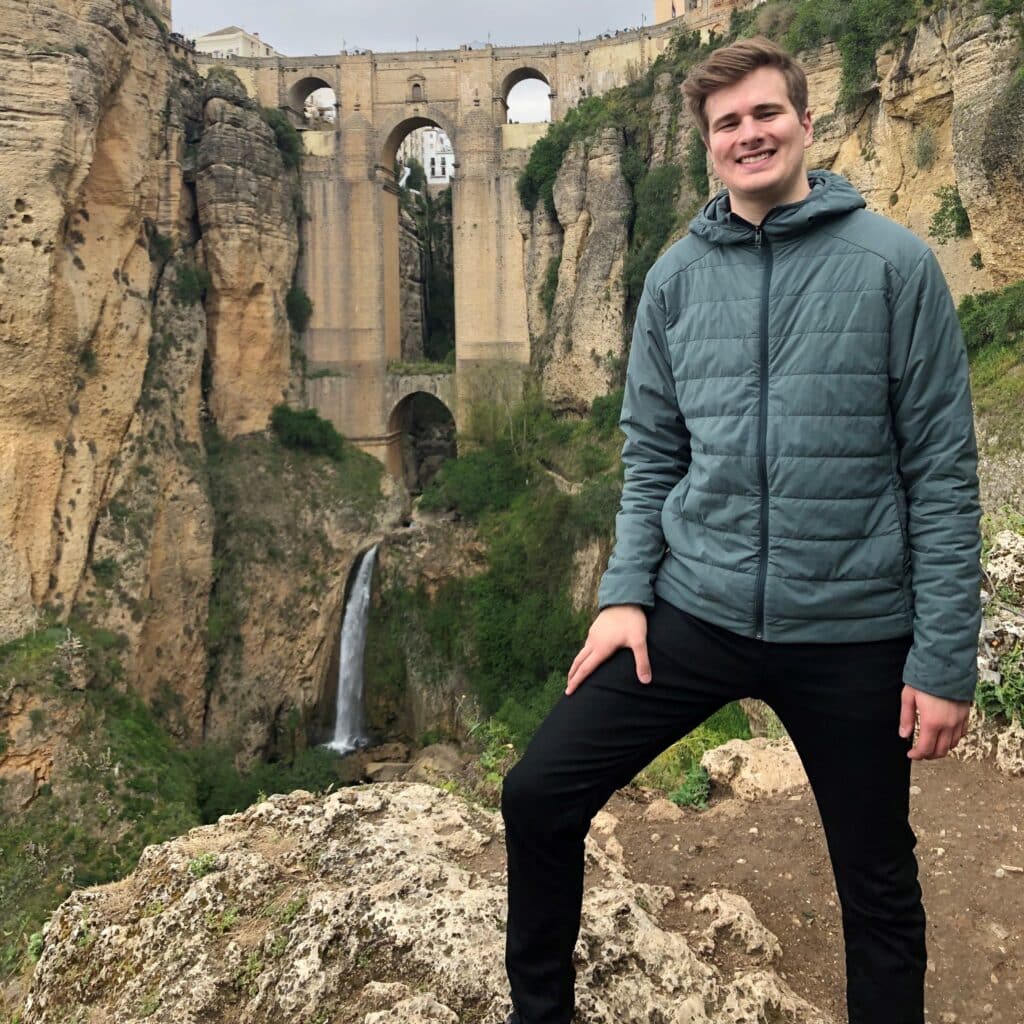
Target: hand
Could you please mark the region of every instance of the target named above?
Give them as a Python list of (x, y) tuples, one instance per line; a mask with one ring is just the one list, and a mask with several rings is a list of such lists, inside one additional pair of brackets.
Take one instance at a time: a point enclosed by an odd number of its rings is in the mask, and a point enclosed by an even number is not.
[(590, 628), (585, 644), (573, 661), (568, 674), (566, 695), (571, 695), (590, 674), (611, 655), (621, 648), (629, 648), (633, 651), (638, 679), (642, 683), (649, 683), (652, 678), (646, 645), (647, 621), (643, 608), (637, 605), (618, 605), (606, 608), (599, 613)]
[(916, 742), (907, 755), (913, 760), (938, 759), (943, 757), (958, 744), (967, 731), (971, 702), (952, 700), (935, 696), (905, 685), (903, 689), (899, 733), (905, 740), (914, 734), (915, 718), (919, 718), (920, 728)]

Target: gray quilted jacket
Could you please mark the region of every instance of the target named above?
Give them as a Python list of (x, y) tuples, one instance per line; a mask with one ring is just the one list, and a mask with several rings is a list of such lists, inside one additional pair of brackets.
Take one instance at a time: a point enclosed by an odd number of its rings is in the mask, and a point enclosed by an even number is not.
[(816, 171), (807, 200), (774, 209), (758, 229), (731, 214), (725, 192), (714, 198), (648, 275), (634, 330), (623, 408), (625, 481), (613, 555), (600, 585), (599, 604), (653, 604), (654, 596), (739, 634), (772, 642), (862, 642), (914, 634), (903, 681), (938, 696), (969, 700), (974, 691), (979, 618), (979, 510), (972, 414), (965, 349), (947, 286), (930, 249), (908, 230), (865, 210), (862, 197), (839, 175)]

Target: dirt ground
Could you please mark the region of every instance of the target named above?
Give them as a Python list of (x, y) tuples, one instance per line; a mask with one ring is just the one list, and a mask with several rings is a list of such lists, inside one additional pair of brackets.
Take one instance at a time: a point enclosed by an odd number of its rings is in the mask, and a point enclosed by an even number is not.
[[(913, 766), (912, 814), (928, 921), (927, 1021), (932, 1024), (1024, 1024), (1024, 820), (1024, 778), (1009, 778), (987, 764), (960, 762), (951, 758)], [(613, 834), (623, 846), (625, 864), (635, 880), (672, 886), (680, 897), (668, 905), (661, 917), (663, 926), (685, 932), (697, 925), (685, 909), (686, 893), (700, 894), (717, 886), (745, 895), (763, 923), (779, 937), (784, 952), (780, 970), (795, 991), (845, 1024), (844, 973), (840, 916), (821, 825), (810, 789), (805, 787), (788, 794), (749, 803), (715, 798), (705, 811), (687, 810), (679, 822), (646, 822), (643, 817), (645, 806), (658, 795), (631, 787), (616, 793), (605, 809), (619, 820)]]

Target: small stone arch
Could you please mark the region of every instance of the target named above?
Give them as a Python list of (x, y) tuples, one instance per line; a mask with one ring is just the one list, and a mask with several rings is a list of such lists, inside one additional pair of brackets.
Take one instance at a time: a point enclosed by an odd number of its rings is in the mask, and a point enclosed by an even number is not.
[(502, 82), (499, 93), (503, 101), (507, 104), (508, 95), (513, 88), (521, 82), (530, 79), (540, 79), (551, 88), (549, 76), (535, 66), (524, 66), (514, 70), (506, 75)]
[(287, 95), (287, 106), (297, 117), (302, 118), (305, 104), (310, 95), (320, 89), (324, 88), (331, 89), (337, 98), (337, 89), (335, 85), (321, 77), (313, 76), (307, 76), (297, 80), (289, 87)]
[(418, 495), (430, 484), (443, 464), (457, 454), (454, 416), (446, 403), (435, 395), (425, 390), (418, 390), (406, 395), (394, 407), (388, 420), (388, 433), (399, 438), (401, 476), (411, 494)]
[(379, 164), (385, 168), (393, 168), (399, 146), (406, 135), (417, 128), (424, 127), (436, 127), (445, 132), (457, 157), (458, 151), (458, 142), (453, 127), (443, 115), (439, 116), (428, 107), (424, 112), (400, 117), (391, 126), (385, 126), (380, 135), (382, 141), (379, 153)]

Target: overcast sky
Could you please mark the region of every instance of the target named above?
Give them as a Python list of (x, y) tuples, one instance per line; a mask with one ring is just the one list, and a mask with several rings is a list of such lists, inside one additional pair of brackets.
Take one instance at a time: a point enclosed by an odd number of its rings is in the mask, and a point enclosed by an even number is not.
[(606, 31), (640, 26), (642, 21), (651, 22), (654, 0), (515, 0), (499, 3), (473, 0), (390, 0), (386, 3), (349, 0), (299, 0), (271, 3), (261, 0), (172, 0), (174, 30), (192, 38), (233, 24), (258, 34), (270, 45), (290, 56), (337, 53), (342, 49), (364, 48), (379, 51), (415, 50), (419, 49), (445, 49), (478, 42), (505, 45), (567, 41), (594, 37)]

